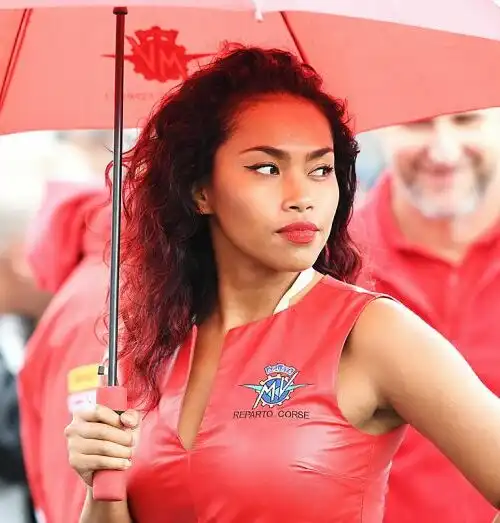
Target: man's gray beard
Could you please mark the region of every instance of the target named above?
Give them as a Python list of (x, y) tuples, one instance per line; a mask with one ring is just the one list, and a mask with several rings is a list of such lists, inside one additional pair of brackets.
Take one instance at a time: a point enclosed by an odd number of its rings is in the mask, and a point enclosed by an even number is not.
[(441, 220), (459, 218), (474, 213), (479, 207), (486, 193), (487, 184), (477, 184), (469, 196), (463, 198), (455, 205), (445, 206), (435, 202), (426, 198), (413, 186), (404, 184), (404, 189), (406, 196), (414, 207), (427, 219)]

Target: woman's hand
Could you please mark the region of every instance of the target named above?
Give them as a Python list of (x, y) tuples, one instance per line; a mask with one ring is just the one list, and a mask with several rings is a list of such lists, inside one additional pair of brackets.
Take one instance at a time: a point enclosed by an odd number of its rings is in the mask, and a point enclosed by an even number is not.
[(97, 405), (94, 409), (75, 413), (72, 422), (65, 428), (65, 434), (67, 441), (70, 464), (82, 478), (88, 486), (92, 486), (93, 472), (101, 470), (127, 470), (131, 464), (132, 451), (137, 442), (138, 430), (140, 417), (138, 411), (129, 410), (119, 415), (107, 407)]

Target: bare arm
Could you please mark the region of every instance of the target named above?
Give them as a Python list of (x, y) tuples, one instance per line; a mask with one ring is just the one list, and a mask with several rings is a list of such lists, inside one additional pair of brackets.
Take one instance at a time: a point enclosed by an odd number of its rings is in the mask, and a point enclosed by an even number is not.
[(390, 405), (398, 415), (436, 445), (495, 507), (500, 507), (500, 400), (483, 385), (460, 354), (438, 333), (404, 307), (387, 299), (380, 299), (371, 303), (362, 314), (351, 336), (350, 348), (372, 383), (383, 406)]
[(87, 495), (80, 520), (80, 523), (134, 523), (130, 515), (126, 501), (114, 502), (98, 502), (93, 500), (92, 493), (92, 488), (87, 488)]

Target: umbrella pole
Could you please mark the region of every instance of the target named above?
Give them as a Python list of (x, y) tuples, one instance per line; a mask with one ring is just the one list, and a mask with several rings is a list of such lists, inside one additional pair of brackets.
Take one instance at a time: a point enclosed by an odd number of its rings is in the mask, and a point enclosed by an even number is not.
[[(97, 403), (111, 409), (120, 414), (127, 409), (127, 392), (124, 387), (118, 386), (117, 373), (118, 345), (119, 282), (121, 209), (122, 193), (123, 116), (124, 90), (124, 61), (125, 17), (128, 9), (122, 7), (118, 7), (113, 10), (116, 18), (115, 86), (114, 121), (114, 155), (112, 189), (112, 221), (110, 273), (110, 311), (109, 334), (109, 360), (107, 386), (99, 387), (97, 391)], [(119, 470), (102, 470), (94, 473), (93, 480), (93, 499), (101, 501), (121, 501), (126, 499), (126, 480), (125, 471)]]
[(113, 11), (116, 17), (115, 81), (114, 106), (114, 150), (112, 192), (112, 222), (111, 245), (110, 276), (110, 306), (109, 329), (109, 347), (108, 386), (118, 386), (117, 372), (118, 344), (119, 291), (120, 240), (122, 195), (122, 166), (123, 144), (123, 116), (124, 94), (124, 54), (125, 32), (125, 17), (127, 13), (127, 7), (116, 7)]

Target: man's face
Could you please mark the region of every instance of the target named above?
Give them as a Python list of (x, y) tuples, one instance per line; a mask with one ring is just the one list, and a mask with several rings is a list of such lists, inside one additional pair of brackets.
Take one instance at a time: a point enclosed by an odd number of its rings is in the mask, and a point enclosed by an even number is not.
[(500, 109), (491, 109), (438, 117), (391, 128), (384, 131), (382, 139), (385, 147), (395, 180), (395, 191), (402, 191), (412, 204), (424, 215), (430, 218), (452, 218), (475, 211), (482, 202), (484, 196), (491, 182), (499, 171), (500, 161)]

